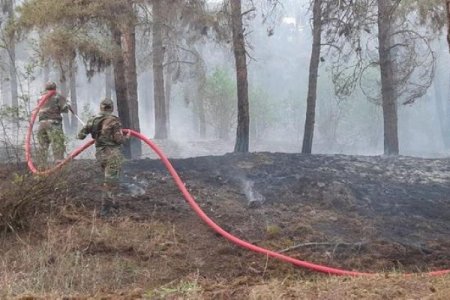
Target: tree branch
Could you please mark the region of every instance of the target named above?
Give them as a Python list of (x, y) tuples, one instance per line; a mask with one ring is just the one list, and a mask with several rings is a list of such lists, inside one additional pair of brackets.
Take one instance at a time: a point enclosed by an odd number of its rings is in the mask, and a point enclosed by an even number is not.
[(335, 249), (339, 246), (343, 246), (347, 247), (356, 248), (360, 249), (362, 246), (367, 244), (367, 242), (348, 243), (344, 243), (318, 242), (310, 242), (306, 243), (303, 243), (292, 246), (279, 251), (277, 252), (282, 253), (284, 253), (301, 248), (305, 247), (318, 246), (324, 246), (326, 247), (331, 246), (335, 248)]
[(242, 17), (246, 15), (247, 14), (251, 13), (252, 12), (257, 10), (255, 9), (257, 8), (253, 7), (252, 8), (246, 11), (241, 14)]
[(321, 47), (323, 46), (327, 46), (337, 49), (339, 53), (342, 53), (342, 49), (339, 47), (333, 44), (329, 43), (321, 43)]

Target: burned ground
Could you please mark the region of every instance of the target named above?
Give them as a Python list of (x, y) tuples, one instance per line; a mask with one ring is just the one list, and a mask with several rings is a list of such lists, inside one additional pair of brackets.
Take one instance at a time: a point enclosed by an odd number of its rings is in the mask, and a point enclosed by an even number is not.
[[(223, 155), (171, 160), (187, 188), (207, 214), (222, 227), (233, 234), (252, 243), (305, 260), (336, 267), (367, 272), (418, 272), (450, 268), (450, 160), (436, 159), (310, 155), (271, 153), (252, 153)], [(104, 230), (94, 238), (74, 240), (65, 248), (66, 253), (81, 253), (85, 256), (106, 260), (119, 257), (148, 270), (145, 286), (155, 287), (192, 274), (218, 282), (226, 281), (239, 289), (266, 278), (304, 278), (312, 275), (308, 271), (252, 253), (231, 244), (208, 228), (192, 211), (161, 162), (157, 160), (146, 159), (127, 162), (124, 168), (123, 189), (112, 216), (94, 222), (102, 222)], [(60, 173), (57, 178), (64, 178), (64, 183), (53, 190), (58, 196), (49, 195), (47, 204), (36, 209), (32, 228), (25, 226), (15, 232), (27, 235), (34, 234), (34, 242), (47, 238), (42, 228), (48, 228), (48, 211), (55, 216), (50, 220), (62, 231), (79, 227), (87, 231), (100, 205), (101, 193), (100, 174), (98, 168), (90, 160), (76, 160)], [(15, 172), (22, 174), (26, 171), (24, 166), (3, 166), (2, 178), (7, 179)], [(136, 275), (123, 283), (144, 286), (143, 278)], [(5, 242), (15, 239), (13, 234), (4, 233)], [(59, 261), (48, 254), (48, 264)], [(4, 246), (0, 249), (4, 254), (12, 250)], [(248, 295), (248, 291), (241, 291), (242, 295)], [(101, 235), (109, 232), (108, 238)]]
[[(290, 254), (299, 258), (346, 268), (377, 272), (386, 270), (399, 269), (411, 271), (435, 269), (450, 267), (449, 239), (450, 219), (450, 167), (447, 160), (431, 160), (402, 157), (397, 158), (333, 156), (258, 153), (260, 154), (231, 155), (174, 160), (173, 163), (193, 195), (204, 209), (217, 223), (238, 236), (265, 245), (278, 245), (273, 250), (280, 250), (301, 244), (309, 244), (290, 251)], [(154, 207), (149, 208), (145, 204), (157, 199), (159, 204), (192, 215), (160, 163), (152, 160), (144, 160), (127, 164), (126, 173), (148, 183), (146, 194), (128, 202), (128, 213), (138, 212), (141, 216), (155, 212)]]

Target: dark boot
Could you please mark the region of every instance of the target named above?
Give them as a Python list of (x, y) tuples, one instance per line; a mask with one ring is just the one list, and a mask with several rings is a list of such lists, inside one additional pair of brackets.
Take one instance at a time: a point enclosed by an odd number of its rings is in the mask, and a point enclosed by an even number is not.
[(101, 205), (99, 213), (100, 218), (101, 217), (106, 217), (110, 215), (112, 210), (113, 202), (111, 191), (110, 192), (107, 188), (107, 186), (102, 187), (104, 188), (102, 192), (102, 198)]
[(101, 207), (100, 206), (99, 216), (102, 217), (107, 217), (111, 215), (112, 211), (112, 202), (110, 201), (103, 201)]

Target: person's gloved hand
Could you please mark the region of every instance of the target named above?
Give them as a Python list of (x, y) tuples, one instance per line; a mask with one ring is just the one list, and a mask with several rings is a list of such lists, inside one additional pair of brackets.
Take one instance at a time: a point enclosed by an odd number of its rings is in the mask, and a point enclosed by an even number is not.
[(86, 137), (86, 135), (81, 132), (79, 133), (78, 134), (76, 138), (80, 140), (84, 140)]

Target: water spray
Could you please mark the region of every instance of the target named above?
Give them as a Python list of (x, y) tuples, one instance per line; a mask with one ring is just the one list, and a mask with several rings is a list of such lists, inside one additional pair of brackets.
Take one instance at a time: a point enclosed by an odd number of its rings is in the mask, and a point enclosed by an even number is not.
[(68, 108), (70, 112), (74, 115), (83, 126), (87, 125), (86, 124), (73, 110), (71, 106), (69, 104)]

